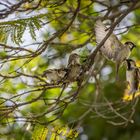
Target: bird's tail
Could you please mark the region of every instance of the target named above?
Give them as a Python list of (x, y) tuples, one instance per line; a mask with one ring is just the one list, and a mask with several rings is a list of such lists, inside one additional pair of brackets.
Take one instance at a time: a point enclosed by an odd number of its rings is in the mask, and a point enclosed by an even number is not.
[(120, 66), (119, 62), (116, 62), (116, 79), (115, 77), (116, 81), (119, 81), (119, 70)]

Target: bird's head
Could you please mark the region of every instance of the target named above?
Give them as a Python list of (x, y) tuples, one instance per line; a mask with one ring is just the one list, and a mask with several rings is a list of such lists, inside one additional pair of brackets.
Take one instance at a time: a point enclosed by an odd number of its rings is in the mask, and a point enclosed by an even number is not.
[(57, 69), (46, 69), (48, 70), (44, 71), (42, 76), (44, 76), (53, 75), (57, 73)]
[(58, 69), (58, 74), (60, 77), (64, 77), (68, 70), (65, 68), (60, 68), (62, 69)]
[(69, 56), (72, 57), (74, 59), (78, 59), (79, 57), (80, 56), (76, 53), (74, 53)]
[(130, 68), (135, 68), (136, 66), (136, 64), (134, 60), (130, 59), (126, 59), (127, 67), (128, 70), (132, 69)]
[(73, 65), (81, 63), (80, 62), (80, 58), (78, 54), (74, 53), (70, 55), (69, 58), (69, 63), (68, 61), (69, 65)]
[(130, 41), (126, 41), (128, 42), (125, 42), (125, 46), (126, 45), (131, 49), (129, 50), (133, 50), (134, 47), (136, 47), (136, 45)]

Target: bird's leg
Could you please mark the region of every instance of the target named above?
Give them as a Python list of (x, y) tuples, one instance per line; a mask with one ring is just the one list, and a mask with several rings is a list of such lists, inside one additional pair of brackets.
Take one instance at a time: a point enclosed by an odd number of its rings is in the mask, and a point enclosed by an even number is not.
[(131, 91), (132, 96), (131, 105), (133, 105), (135, 101), (135, 95), (136, 91), (134, 90)]
[(133, 89), (130, 87), (130, 90), (128, 91), (128, 95), (132, 97), (131, 100), (131, 101), (132, 106), (135, 98), (135, 94), (137, 90)]

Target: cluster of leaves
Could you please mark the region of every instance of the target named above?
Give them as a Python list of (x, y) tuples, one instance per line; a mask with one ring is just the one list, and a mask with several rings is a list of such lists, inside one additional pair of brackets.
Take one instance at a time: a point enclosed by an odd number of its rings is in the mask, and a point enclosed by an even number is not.
[(51, 127), (47, 127), (40, 125), (36, 125), (33, 132), (32, 137), (33, 140), (39, 140), (37, 139), (43, 140), (47, 139), (45, 138), (52, 140), (56, 140), (69, 138), (74, 140), (78, 135), (78, 132), (77, 131), (73, 129), (69, 129), (68, 126), (60, 127), (59, 128), (55, 127), (56, 128)]
[(22, 39), (23, 35), (26, 30), (29, 30), (30, 36), (31, 34), (32, 39), (36, 40), (36, 35), (35, 31), (40, 29), (41, 27), (41, 25), (42, 21), (37, 17), (31, 17), (33, 18), (21, 19), (16, 20), (12, 21), (2, 22), (0, 24), (0, 30), (1, 34), (0, 38), (0, 42), (5, 43), (7, 43), (8, 39), (9, 36), (13, 42), (19, 45), (21, 42), (22, 44)]

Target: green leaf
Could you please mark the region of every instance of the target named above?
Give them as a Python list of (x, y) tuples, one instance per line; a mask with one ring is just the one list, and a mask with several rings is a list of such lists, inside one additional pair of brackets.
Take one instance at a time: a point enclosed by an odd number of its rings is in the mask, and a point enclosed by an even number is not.
[(32, 134), (32, 140), (45, 140), (48, 133), (48, 128), (45, 127), (45, 126), (37, 124), (34, 129), (33, 133)]

